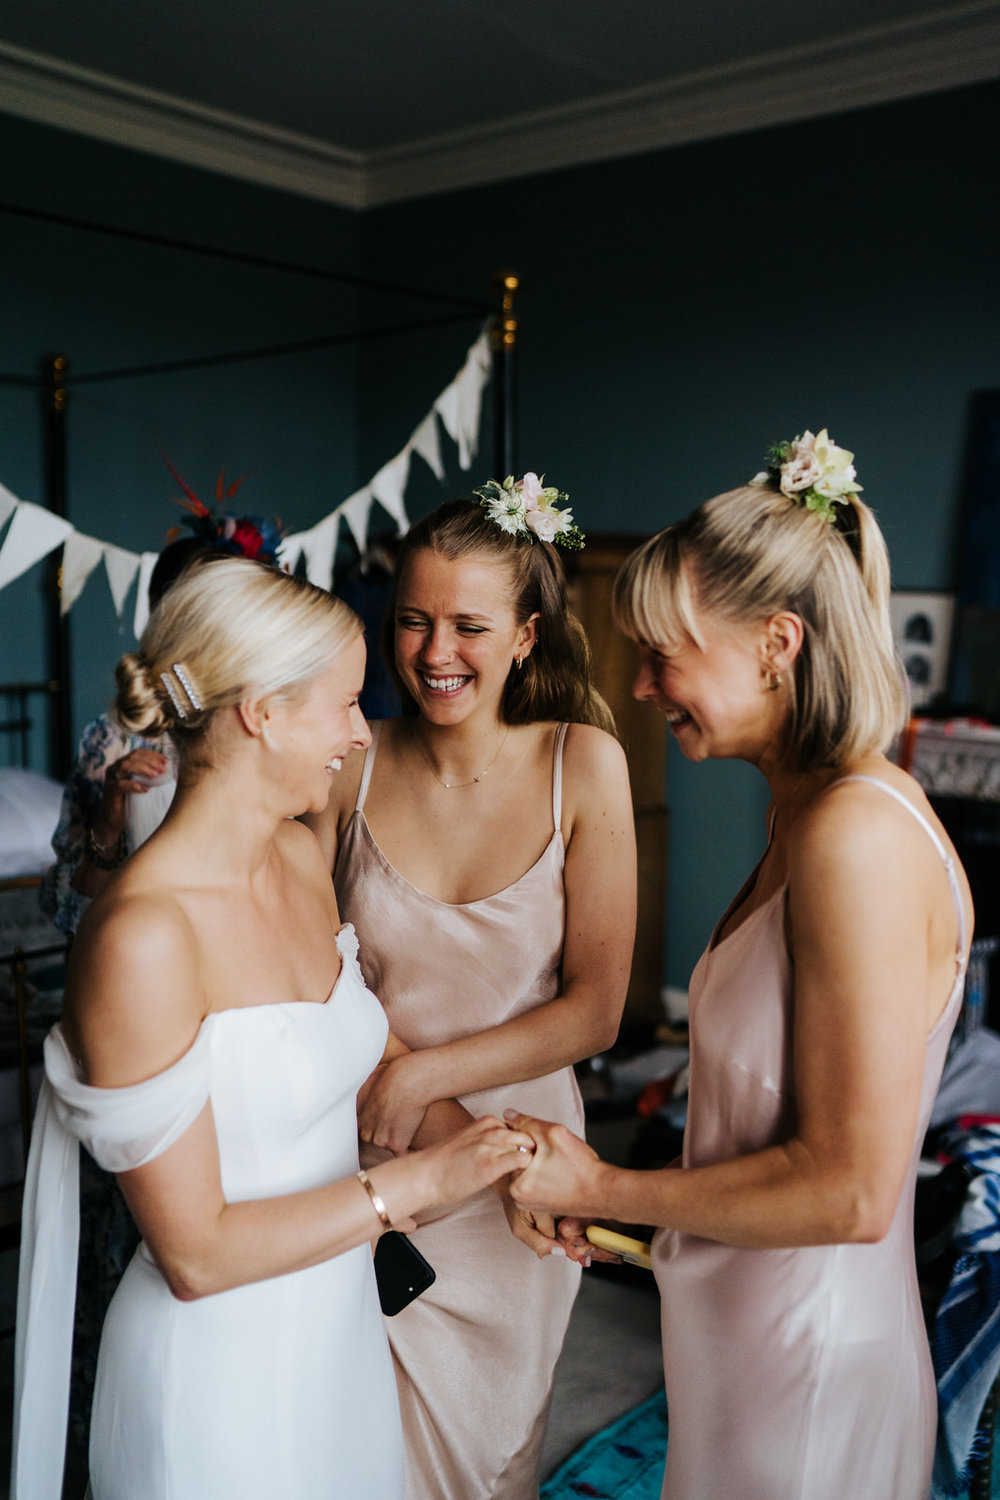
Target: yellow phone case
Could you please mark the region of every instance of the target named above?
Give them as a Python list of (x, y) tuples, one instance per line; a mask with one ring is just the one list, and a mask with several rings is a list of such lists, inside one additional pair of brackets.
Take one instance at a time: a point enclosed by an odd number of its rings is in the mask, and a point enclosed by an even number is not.
[(652, 1270), (651, 1247), (649, 1243), (632, 1238), (598, 1225), (589, 1225), (586, 1230), (586, 1238), (597, 1247), (620, 1255), (625, 1262)]

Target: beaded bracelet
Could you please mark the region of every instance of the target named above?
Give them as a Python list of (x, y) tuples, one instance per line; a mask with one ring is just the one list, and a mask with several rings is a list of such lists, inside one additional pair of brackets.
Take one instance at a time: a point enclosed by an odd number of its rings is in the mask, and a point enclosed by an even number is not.
[(393, 1226), (384, 1202), (371, 1181), (366, 1171), (362, 1169), (357, 1174), (358, 1179), (366, 1190), (373, 1207), (385, 1229), (391, 1231)]
[(116, 869), (124, 863), (126, 858), (126, 851), (124, 829), (119, 835), (110, 851), (99, 844), (91, 827), (87, 830), (86, 843), (86, 850), (93, 865), (104, 872)]

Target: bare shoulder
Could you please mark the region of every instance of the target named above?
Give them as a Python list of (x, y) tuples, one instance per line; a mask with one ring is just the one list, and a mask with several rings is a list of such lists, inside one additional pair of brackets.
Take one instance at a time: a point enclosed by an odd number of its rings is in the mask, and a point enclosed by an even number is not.
[(563, 833), (571, 842), (583, 836), (585, 845), (591, 846), (595, 837), (605, 846), (608, 840), (616, 841), (623, 848), (634, 848), (633, 816), (628, 768), (622, 747), (613, 736), (596, 727), (573, 723), (567, 731), (564, 755)]
[(573, 722), (567, 729), (564, 754), (564, 771), (567, 778), (592, 783), (628, 784), (627, 764), (622, 746), (612, 735), (595, 726)]
[(197, 938), (182, 904), (168, 894), (121, 880), (89, 910), (80, 928), (67, 977), (64, 1023), (70, 1045), (83, 1062), (87, 1081), (103, 1086), (124, 1086), (154, 1075), (177, 1060), (190, 1047), (206, 1012)]
[(830, 876), (839, 871), (846, 879), (855, 879), (863, 872), (872, 871), (882, 879), (940, 863), (933, 844), (913, 812), (931, 826), (946, 845), (947, 840), (920, 786), (907, 774), (879, 756), (848, 769), (813, 800), (797, 820), (790, 837), (790, 865), (792, 872), (817, 871)]

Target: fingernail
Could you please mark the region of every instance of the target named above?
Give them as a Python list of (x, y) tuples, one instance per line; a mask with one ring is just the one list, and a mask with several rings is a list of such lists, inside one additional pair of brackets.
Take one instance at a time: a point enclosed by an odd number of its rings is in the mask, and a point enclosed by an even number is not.
[(518, 1117), (518, 1112), (512, 1108), (504, 1109), (504, 1119), (509, 1121), (514, 1120)]
[(562, 1246), (552, 1246), (549, 1252), (550, 1256), (556, 1256), (565, 1258), (566, 1252)]

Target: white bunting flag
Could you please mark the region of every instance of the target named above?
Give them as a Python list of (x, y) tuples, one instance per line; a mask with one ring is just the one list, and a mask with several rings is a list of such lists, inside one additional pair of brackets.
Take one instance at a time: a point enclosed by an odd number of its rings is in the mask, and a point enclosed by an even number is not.
[(105, 543), (73, 530), (67, 537), (64, 544), (61, 576), (60, 613), (65, 615), (79, 597), (90, 575), (100, 562), (104, 553)]
[(401, 536), (409, 524), (403, 500), (403, 495), (409, 475), (411, 449), (408, 444), (399, 454), (380, 469), (370, 482), (369, 487), (373, 496), (396, 521)]
[(0, 527), (2, 527), (8, 518), (21, 502), (4, 486), (0, 483)]
[(410, 443), (412, 447), (425, 461), (440, 483), (445, 480), (445, 471), (441, 455), (440, 434), (436, 412), (432, 409), (411, 435)]
[(338, 512), (334, 511), (309, 531), (298, 534), (297, 538), (306, 563), (306, 573), (310, 582), (329, 591), (332, 584), (334, 555), (339, 528)]
[(463, 470), (468, 468), (477, 451), (481, 416), (482, 395), (490, 375), (490, 352), (488, 340), (484, 334), (469, 351), (466, 361), (455, 382), (459, 455), (459, 463)]
[(26, 502), (18, 502), (0, 552), (0, 589), (6, 586), (63, 543), (66, 537), (73, 529), (67, 521), (42, 507)]
[(107, 544), (104, 555), (105, 569), (117, 618), (121, 621), (126, 597), (139, 569), (141, 560), (138, 554)]
[(136, 639), (140, 638), (148, 621), (150, 609), (149, 592), (149, 582), (159, 554), (144, 552), (141, 556), (139, 574), (134, 612), (133, 629)]
[(366, 556), (368, 541), (368, 522), (374, 496), (368, 486), (356, 492), (338, 507), (338, 512), (348, 527), (361, 556)]

